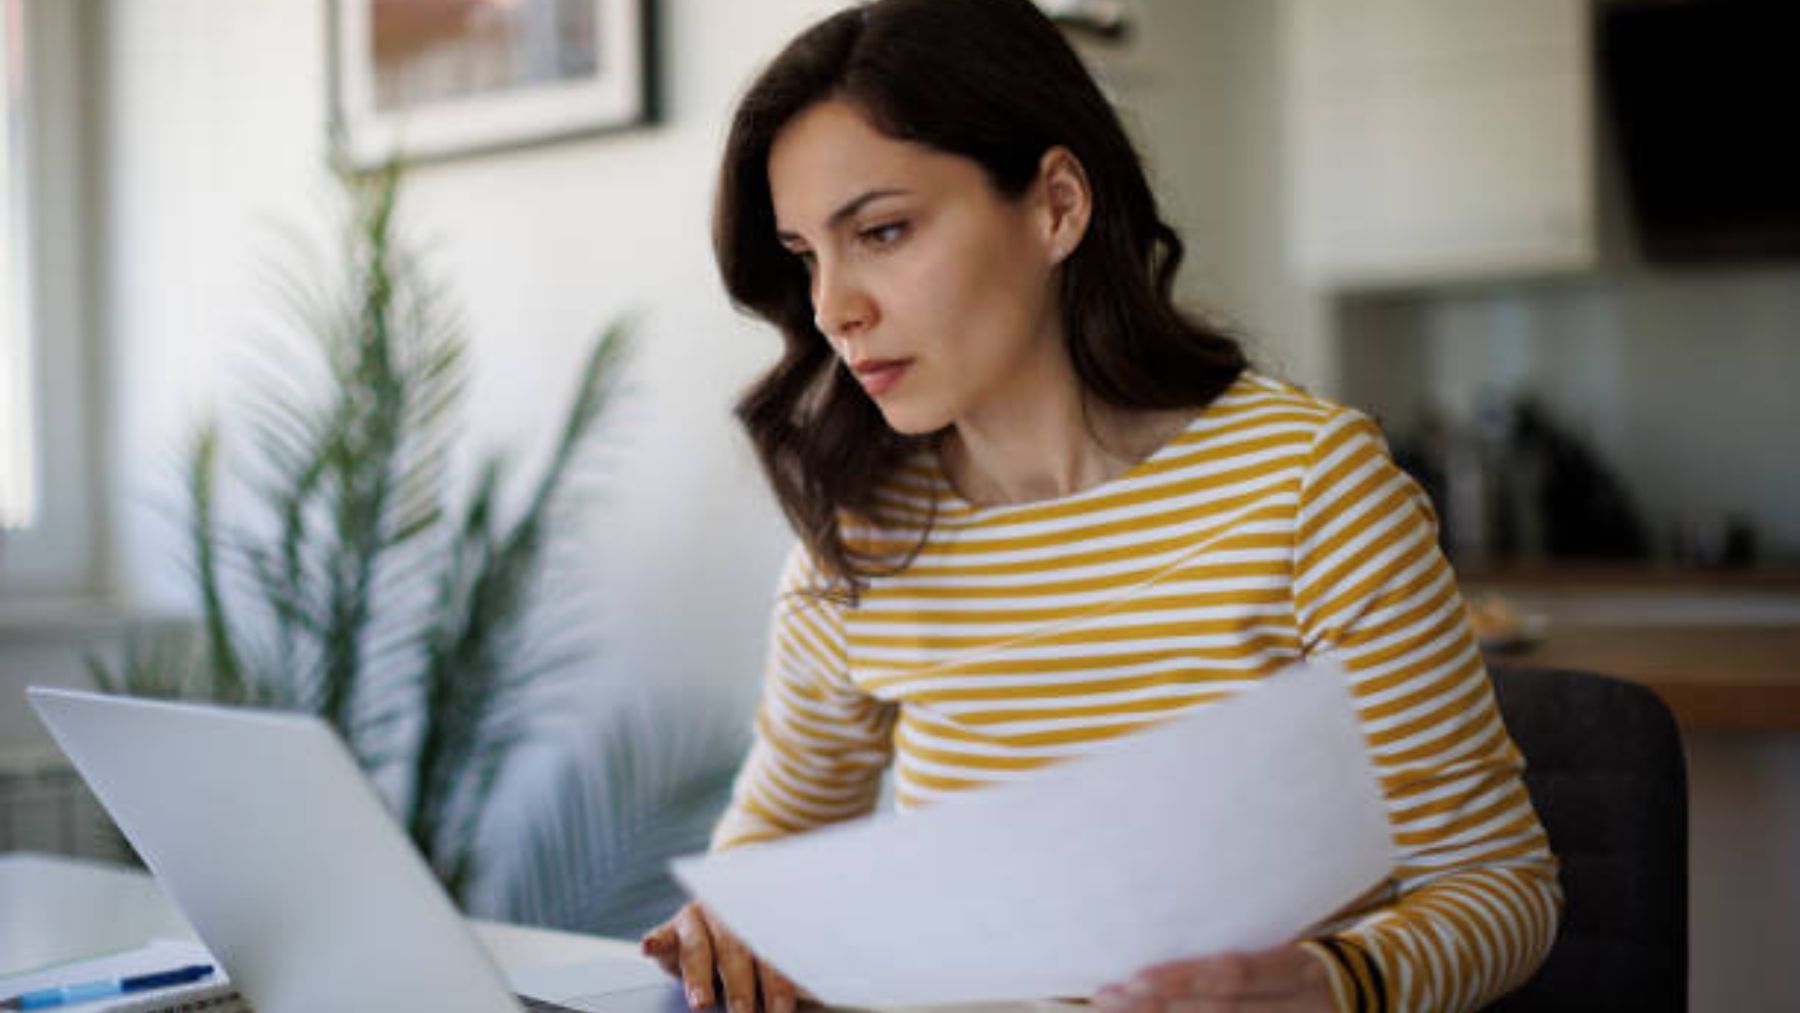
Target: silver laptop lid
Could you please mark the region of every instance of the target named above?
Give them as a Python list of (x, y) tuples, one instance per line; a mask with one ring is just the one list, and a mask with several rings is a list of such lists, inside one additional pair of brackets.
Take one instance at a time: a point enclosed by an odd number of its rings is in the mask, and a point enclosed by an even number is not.
[(432, 1010), (447, 1013), (497, 1013), (520, 1008), (491, 962), (333, 731), (314, 716), (160, 702), (35, 687), (27, 691), (33, 708), (166, 890), (259, 1013)]

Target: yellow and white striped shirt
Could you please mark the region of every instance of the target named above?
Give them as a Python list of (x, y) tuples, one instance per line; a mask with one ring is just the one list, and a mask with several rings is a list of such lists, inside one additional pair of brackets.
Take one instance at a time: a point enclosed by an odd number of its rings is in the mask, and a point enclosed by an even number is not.
[(1301, 657), (1332, 656), (1345, 667), (1384, 790), (1399, 861), (1384, 889), (1353, 905), (1326, 946), (1343, 1008), (1471, 1010), (1526, 980), (1550, 948), (1561, 904), (1555, 860), (1521, 781), (1522, 760), (1502, 725), (1454, 578), (1437, 547), (1430, 505), (1390, 458), (1375, 426), (1361, 415), (1248, 372), (1172, 440), (1119, 478), (1053, 501), (979, 508), (958, 497), (928, 454), (900, 472), (884, 488), (888, 528), (847, 530), (855, 547), (903, 553), (935, 512), (923, 549), (901, 573), (875, 578), (853, 608), (811, 593), (822, 581), (806, 554), (796, 550), (782, 579), (755, 742), (713, 840), (719, 849), (782, 836), (868, 813), (891, 761), (897, 805), (909, 809), (957, 792), (1014, 779), (1163, 718), (1228, 697)]

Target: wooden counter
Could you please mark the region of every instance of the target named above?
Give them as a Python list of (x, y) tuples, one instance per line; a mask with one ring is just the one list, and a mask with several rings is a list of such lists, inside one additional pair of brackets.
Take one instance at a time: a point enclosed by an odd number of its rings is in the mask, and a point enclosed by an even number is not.
[(1557, 564), (1466, 570), (1459, 575), (1471, 602), (1496, 591), (1522, 612), (1541, 616), (1549, 628), (1545, 639), (1527, 649), (1489, 652), (1490, 663), (1579, 669), (1628, 678), (1650, 686), (1666, 701), (1685, 730), (1800, 731), (1800, 569), (1704, 570), (1622, 564)]
[(1484, 566), (1456, 566), (1457, 579), (1466, 588), (1491, 588), (1505, 590), (1568, 592), (1572, 591), (1649, 590), (1677, 593), (1736, 592), (1800, 594), (1800, 567), (1697, 568), (1669, 565), (1602, 562), (1568, 562), (1514, 563)]
[(1669, 706), (1684, 729), (1765, 731), (1800, 730), (1800, 625), (1706, 626), (1632, 626), (1554, 627), (1544, 642), (1524, 651), (1489, 653), (1489, 663), (1572, 668), (1629, 678), (1651, 687)]

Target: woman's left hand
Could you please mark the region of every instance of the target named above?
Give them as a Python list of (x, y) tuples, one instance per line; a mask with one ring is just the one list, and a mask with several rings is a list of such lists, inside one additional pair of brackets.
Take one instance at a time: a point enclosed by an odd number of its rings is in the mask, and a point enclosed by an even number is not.
[(1107, 986), (1094, 995), (1094, 1004), (1104, 1013), (1210, 1013), (1239, 1010), (1263, 1013), (1333, 1013), (1337, 1009), (1328, 969), (1319, 956), (1295, 943), (1260, 952), (1226, 954), (1160, 964), (1144, 969), (1126, 981)]

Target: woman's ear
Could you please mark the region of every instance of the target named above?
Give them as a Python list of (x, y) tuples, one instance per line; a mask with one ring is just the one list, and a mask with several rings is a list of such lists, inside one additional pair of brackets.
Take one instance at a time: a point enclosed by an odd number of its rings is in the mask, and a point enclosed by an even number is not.
[(1037, 185), (1040, 193), (1045, 251), (1052, 265), (1059, 264), (1073, 252), (1085, 235), (1092, 212), (1092, 197), (1087, 175), (1079, 160), (1066, 147), (1056, 146), (1048, 150), (1040, 161)]

